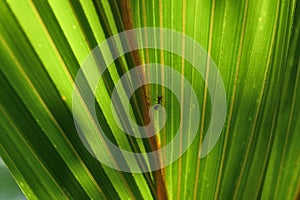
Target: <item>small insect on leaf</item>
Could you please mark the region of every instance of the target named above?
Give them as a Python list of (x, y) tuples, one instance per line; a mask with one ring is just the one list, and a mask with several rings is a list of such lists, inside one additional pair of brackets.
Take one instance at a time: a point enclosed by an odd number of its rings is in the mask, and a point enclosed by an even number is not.
[(158, 104), (160, 104), (160, 106), (163, 98), (161, 95), (157, 97), (157, 102), (155, 106), (154, 107), (155, 111), (156, 110), (159, 108)]

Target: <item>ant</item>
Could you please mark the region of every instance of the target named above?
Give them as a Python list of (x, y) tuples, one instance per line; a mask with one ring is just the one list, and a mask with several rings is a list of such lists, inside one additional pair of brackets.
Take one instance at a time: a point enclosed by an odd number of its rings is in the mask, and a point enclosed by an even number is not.
[(161, 95), (157, 97), (157, 102), (158, 103), (154, 106), (155, 111), (156, 110), (158, 109), (158, 105), (157, 104), (159, 104), (161, 104), (163, 97), (162, 95)]

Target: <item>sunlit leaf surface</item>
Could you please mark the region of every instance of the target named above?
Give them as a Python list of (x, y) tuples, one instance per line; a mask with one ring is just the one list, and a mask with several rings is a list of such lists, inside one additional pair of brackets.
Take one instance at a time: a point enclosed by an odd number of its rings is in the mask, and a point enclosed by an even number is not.
[[(268, 0), (217, 1), (199, 0), (184, 1), (166, 0), (145, 1), (89, 0), (83, 1), (45, 0), (0, 0), (0, 140), (0, 153), (27, 199), (217, 199), (300, 199), (300, 69), (299, 50), (300, 8), (298, 1)], [(181, 100), (190, 107), (186, 119), (189, 131), (194, 123), (199, 123), (196, 137), (185, 153), (170, 165), (159, 170), (143, 173), (129, 173), (110, 168), (97, 160), (83, 144), (76, 129), (72, 112), (72, 98), (76, 75), (85, 59), (95, 47), (109, 37), (125, 30), (143, 27), (159, 27), (176, 31), (193, 39), (204, 49), (216, 65), (223, 80), (226, 96), (226, 119), (220, 138), (210, 153), (206, 157), (199, 159), (200, 149), (211, 121), (213, 103), (206, 82), (211, 70), (208, 59), (203, 78), (184, 57), (187, 52), (194, 52), (187, 48), (186, 40), (177, 41), (173, 48), (181, 50), (181, 55), (162, 50), (164, 41), (172, 39), (161, 36), (158, 49), (146, 48), (120, 56), (103, 75), (95, 93), (95, 107), (98, 121), (108, 138), (117, 146), (131, 152), (151, 152), (172, 143), (181, 121)], [(154, 75), (159, 81), (172, 83), (170, 88), (157, 84), (149, 84), (137, 90), (131, 99), (129, 108), (118, 105), (118, 111), (129, 109), (133, 120), (141, 126), (149, 123), (148, 109), (156, 104), (164, 105), (167, 115), (166, 124), (156, 137), (138, 139), (127, 135), (118, 127), (111, 110), (111, 94), (119, 79), (128, 71), (138, 65), (151, 63), (162, 64), (153, 69), (147, 68), (138, 76), (142, 79)], [(183, 97), (188, 93), (182, 80), (167, 76), (161, 65), (168, 65), (187, 79), (196, 93), (199, 104), (199, 121), (193, 119), (193, 105)], [(177, 99), (172, 90), (180, 85), (181, 98)], [(185, 138), (181, 138), (182, 143), (173, 146), (172, 152), (180, 151)], [(94, 124), (94, 118), (81, 118), (87, 124)], [(155, 40), (146, 34), (144, 38), (146, 43)], [(114, 56), (113, 48), (103, 53)], [(183, 136), (188, 138), (192, 134), (188, 131)], [(124, 158), (114, 158), (117, 163)]]

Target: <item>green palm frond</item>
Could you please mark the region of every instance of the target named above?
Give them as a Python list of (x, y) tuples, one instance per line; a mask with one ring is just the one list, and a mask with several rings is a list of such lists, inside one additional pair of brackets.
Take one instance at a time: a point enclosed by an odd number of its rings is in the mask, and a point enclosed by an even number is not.
[[(216, 1), (196, 0), (186, 1), (164, 0), (153, 1), (139, 0), (123, 1), (93, 0), (70, 1), (60, 0), (19, 0), (0, 0), (0, 95), (0, 155), (8, 166), (19, 186), (28, 199), (261, 199), (299, 199), (300, 191), (300, 59), (300, 42), (299, 38), (300, 20), (300, 7), (298, 1), (268, 0)], [(196, 93), (199, 104), (199, 122), (192, 118), (193, 107), (190, 102), (184, 102), (191, 107), (186, 120), (190, 124), (199, 123), (196, 137), (185, 153), (171, 164), (161, 169), (142, 173), (130, 173), (108, 167), (93, 156), (83, 143), (76, 129), (73, 113), (73, 94), (76, 78), (85, 60), (94, 48), (110, 37), (126, 30), (145, 27), (158, 27), (176, 31), (191, 38), (201, 45), (216, 65), (223, 80), (226, 93), (227, 110), (225, 124), (219, 139), (210, 153), (204, 158), (199, 158), (201, 146), (211, 121), (213, 102), (206, 84), (211, 70), (208, 66), (203, 78), (184, 57), (186, 52), (193, 52), (183, 40), (173, 45), (183, 51), (180, 56), (162, 49), (146, 48), (133, 51), (120, 56), (109, 67), (99, 82), (95, 95), (95, 107), (97, 119), (106, 135), (113, 144), (130, 152), (143, 153), (157, 150), (172, 142), (181, 121), (180, 99), (175, 96), (172, 89), (180, 83), (182, 100), (187, 91), (181, 82), (167, 76), (161, 65), (168, 65), (187, 79)], [(118, 112), (129, 109), (132, 120), (143, 127), (151, 121), (147, 109), (158, 103), (165, 107), (167, 118), (165, 126), (156, 136), (142, 139), (127, 135), (118, 126), (110, 106), (112, 92), (121, 77), (136, 66), (150, 63), (160, 63), (153, 70), (148, 68), (137, 76), (142, 80), (153, 75), (159, 80), (172, 83), (171, 89), (158, 84), (148, 84), (138, 89), (131, 98), (129, 108), (119, 105)], [(89, 127), (95, 123), (95, 119), (82, 117), (82, 121)], [(143, 42), (150, 43), (157, 40), (145, 34)], [(112, 57), (118, 49), (101, 52)], [(159, 47), (171, 38), (161, 36)], [(172, 149), (180, 152), (184, 138), (180, 138), (182, 143)], [(148, 163), (144, 167), (149, 168), (149, 160), (145, 159), (137, 163)], [(117, 163), (124, 162), (122, 158), (114, 158)], [(129, 87), (130, 83), (123, 83), (123, 88)]]

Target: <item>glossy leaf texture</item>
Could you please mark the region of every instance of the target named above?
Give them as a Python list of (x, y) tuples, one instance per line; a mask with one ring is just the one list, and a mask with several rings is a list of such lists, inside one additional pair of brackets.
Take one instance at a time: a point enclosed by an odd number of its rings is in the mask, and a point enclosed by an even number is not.
[[(0, 155), (9, 168), (21, 189), (28, 199), (258, 199), (298, 199), (300, 192), (300, 81), (300, 42), (299, 38), (300, 20), (300, 6), (298, 1), (268, 0), (217, 1), (199, 0), (184, 1), (172, 0), (133, 0), (129, 1), (89, 0), (82, 1), (38, 0), (29, 1), (0, 0), (0, 93)], [(162, 170), (143, 173), (127, 173), (106, 166), (93, 157), (83, 144), (76, 130), (72, 113), (72, 97), (76, 75), (85, 59), (95, 47), (109, 37), (126, 30), (143, 27), (159, 27), (176, 31), (193, 39), (204, 48), (215, 63), (222, 77), (226, 91), (227, 111), (226, 120), (220, 138), (210, 153), (204, 158), (199, 158), (201, 145), (204, 139), (211, 120), (211, 99), (206, 83), (211, 68), (206, 69), (206, 76), (202, 77), (184, 57), (187, 51), (184, 40), (178, 42), (180, 46), (173, 46), (183, 51), (181, 56), (159, 49), (147, 48), (120, 56), (104, 74), (95, 94), (97, 117), (105, 133), (114, 144), (125, 150), (138, 153), (153, 151), (172, 143), (181, 120), (180, 101), (171, 90), (183, 81), (169, 78), (160, 67), (166, 65), (177, 71), (190, 82), (200, 103), (200, 121), (194, 122), (191, 113), (186, 119), (190, 128), (193, 123), (199, 123), (197, 134), (193, 142), (184, 155)], [(139, 64), (157, 63), (155, 70), (146, 69), (141, 78), (157, 73), (157, 79), (172, 83), (173, 87), (167, 88), (157, 84), (150, 84), (138, 90), (131, 99), (130, 110), (133, 120), (140, 125), (145, 125), (149, 122), (148, 109), (158, 103), (165, 107), (168, 117), (164, 127), (156, 137), (137, 139), (124, 133), (117, 125), (110, 108), (112, 91), (120, 78), (131, 69)], [(190, 113), (194, 112), (192, 102), (183, 102), (190, 106)], [(174, 151), (181, 151), (182, 145), (172, 147)], [(181, 87), (181, 99), (186, 93), (186, 88)], [(161, 38), (161, 43), (157, 46), (163, 46), (163, 41), (171, 38)], [(154, 40), (145, 35), (146, 41)], [(93, 119), (82, 119), (88, 121), (93, 124)], [(184, 136), (191, 137), (189, 130)], [(121, 106), (117, 109), (128, 109)], [(105, 53), (113, 55), (113, 51)]]

